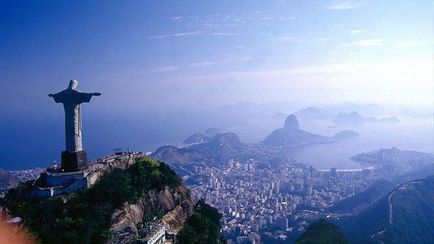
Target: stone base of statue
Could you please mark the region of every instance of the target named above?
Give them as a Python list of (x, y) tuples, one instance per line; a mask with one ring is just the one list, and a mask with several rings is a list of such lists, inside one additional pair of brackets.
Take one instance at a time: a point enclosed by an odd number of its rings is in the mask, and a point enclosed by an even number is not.
[(83, 170), (87, 168), (87, 155), (85, 151), (73, 152), (63, 151), (61, 155), (61, 169), (65, 172), (71, 172), (76, 171)]
[(85, 170), (69, 172), (65, 172), (59, 169), (48, 168), (46, 172), (41, 173), (40, 177), (36, 181), (32, 190), (30, 193), (30, 196), (35, 197), (51, 197), (74, 192), (80, 190), (89, 188), (88, 176), (89, 172)]

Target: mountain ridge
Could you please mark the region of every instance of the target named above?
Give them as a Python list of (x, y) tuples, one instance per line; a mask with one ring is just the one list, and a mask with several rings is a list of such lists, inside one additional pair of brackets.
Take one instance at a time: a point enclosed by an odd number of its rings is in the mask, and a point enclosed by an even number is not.
[(434, 213), (434, 207), (432, 203), (434, 202), (434, 174), (424, 179), (409, 181), (402, 184), (383, 197), (374, 204), (359, 214), (342, 220), (338, 222), (351, 243), (434, 243)]

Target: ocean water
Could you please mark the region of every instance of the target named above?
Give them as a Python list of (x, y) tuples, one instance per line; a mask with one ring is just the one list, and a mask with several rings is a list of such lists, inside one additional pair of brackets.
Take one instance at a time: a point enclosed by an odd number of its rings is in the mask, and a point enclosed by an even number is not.
[[(340, 169), (347, 169), (360, 168), (359, 164), (351, 160), (350, 157), (360, 153), (366, 152), (382, 148), (388, 148), (395, 147), (404, 150), (409, 150), (434, 153), (434, 130), (432, 121), (426, 120), (404, 120), (396, 124), (383, 124), (379, 123), (367, 124), (359, 127), (347, 128), (359, 133), (359, 137), (353, 139), (343, 140), (333, 144), (313, 145), (296, 150), (287, 153), (290, 158), (296, 159), (320, 169), (329, 169), (333, 167)], [(312, 131), (324, 135), (332, 135), (345, 128), (337, 128), (331, 126), (325, 128), (313, 125), (310, 125)]]

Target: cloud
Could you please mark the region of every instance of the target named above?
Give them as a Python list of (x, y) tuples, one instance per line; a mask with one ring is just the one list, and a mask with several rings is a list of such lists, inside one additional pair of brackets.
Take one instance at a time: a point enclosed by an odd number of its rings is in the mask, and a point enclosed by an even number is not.
[(305, 41), (305, 39), (300, 37), (284, 36), (280, 37), (275, 37), (268, 39), (271, 41), (277, 42), (290, 43), (297, 43)]
[(366, 32), (366, 30), (356, 29), (352, 29), (354, 30), (350, 30), (349, 33), (352, 34), (358, 34)]
[(165, 67), (160, 67), (153, 69), (149, 70), (149, 72), (157, 73), (161, 73), (172, 72), (177, 70), (180, 68), (177, 66), (163, 66)]
[(290, 43), (307, 43), (324, 42), (329, 40), (329, 38), (327, 37), (309, 38), (296, 37), (288, 36), (284, 36), (280, 37), (275, 37), (268, 39), (273, 42)]
[(149, 39), (162, 39), (177, 38), (182, 37), (201, 36), (230, 36), (239, 35), (239, 33), (231, 32), (208, 32), (196, 31), (192, 31), (190, 32), (185, 32), (173, 33), (169, 34), (157, 35), (149, 36)]
[(213, 32), (209, 33), (205, 33), (204, 35), (211, 36), (231, 36), (238, 35), (241, 33), (229, 32)]
[(180, 21), (184, 18), (181, 16), (174, 16), (170, 18), (173, 20), (176, 21)]
[(192, 31), (190, 32), (182, 32), (169, 34), (159, 35), (154, 35), (149, 37), (149, 39), (163, 39), (177, 37), (194, 36), (200, 35), (202, 33), (199, 31)]
[(211, 36), (220, 37), (240, 35), (252, 28), (263, 28), (279, 23), (285, 23), (294, 20), (295, 16), (288, 17), (271, 15), (259, 11), (237, 14), (228, 14), (224, 15), (220, 14), (216, 14), (196, 16), (170, 16), (171, 24), (174, 30), (178, 30), (178, 32), (158, 34), (149, 36), (149, 39), (162, 39), (197, 36)]
[(359, 4), (352, 3), (351, 1), (344, 1), (346, 2), (341, 2), (331, 5), (327, 6), (326, 9), (331, 10), (344, 10), (355, 9), (363, 7), (363, 5)]
[(200, 67), (211, 66), (217, 64), (216, 62), (212, 61), (204, 61), (200, 62), (194, 62), (187, 64), (187, 66), (192, 67)]
[(383, 39), (367, 39), (363, 40), (360, 40), (345, 44), (347, 46), (356, 46), (361, 47), (378, 46), (383, 45), (384, 41)]
[(186, 68), (199, 68), (211, 66), (218, 64), (222, 64), (214, 61), (199, 61), (197, 62), (185, 63), (181, 65), (164, 66), (160, 67), (156, 67), (149, 70), (147, 71), (150, 73), (168, 73), (182, 70)]

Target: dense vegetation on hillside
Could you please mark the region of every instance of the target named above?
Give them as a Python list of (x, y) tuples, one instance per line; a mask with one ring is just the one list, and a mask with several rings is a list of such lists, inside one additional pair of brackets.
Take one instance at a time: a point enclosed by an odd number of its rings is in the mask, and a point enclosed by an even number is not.
[(325, 220), (321, 219), (316, 221), (308, 226), (307, 230), (296, 240), (296, 244), (347, 244), (348, 242), (340, 229), (336, 225)]
[(26, 197), (26, 192), (30, 189), (30, 184), (22, 185), (11, 191), (7, 194), (7, 205), (12, 214), (23, 218), (27, 226), (40, 242), (45, 243), (104, 243), (110, 235), (110, 221), (113, 211), (117, 208), (121, 207), (124, 202), (134, 202), (143, 194), (151, 190), (160, 190), (167, 186), (174, 188), (181, 184), (181, 179), (165, 164), (149, 158), (144, 158), (127, 169), (114, 169), (102, 176), (92, 188), (64, 196), (40, 199)]
[(225, 243), (220, 232), (221, 227), (220, 222), (222, 215), (214, 208), (205, 203), (204, 200), (199, 200), (195, 207), (195, 210), (192, 216), (188, 219), (184, 225), (183, 229), (178, 233), (178, 239), (180, 244), (203, 243), (216, 244), (221, 243)]
[(359, 212), (374, 204), (374, 203), (394, 189), (395, 185), (392, 183), (383, 179), (380, 179), (369, 186), (367, 189), (362, 192), (340, 201), (336, 203), (326, 210), (333, 212), (354, 214)]

